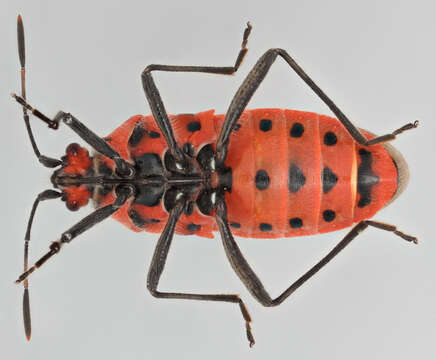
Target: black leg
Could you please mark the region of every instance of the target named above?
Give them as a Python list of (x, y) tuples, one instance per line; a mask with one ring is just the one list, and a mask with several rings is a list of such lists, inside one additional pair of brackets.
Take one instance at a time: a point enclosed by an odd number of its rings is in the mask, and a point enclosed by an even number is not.
[[(59, 198), (63, 194), (61, 193), (50, 189), (42, 192), (38, 195), (32, 207), (31, 213), (29, 218), (26, 232), (25, 236), (24, 253), (24, 272), (26, 272), (28, 268), (28, 254), (30, 238), (30, 234), (33, 221), (36, 210), (38, 206), (39, 202), (47, 200)], [(31, 326), (30, 305), (28, 285), (29, 285), (27, 278), (23, 283), (24, 287), (23, 302), (23, 316), (25, 332), (27, 339), (30, 340), (31, 334)]]
[(255, 342), (252, 334), (250, 325), (251, 319), (247, 309), (244, 303), (237, 294), (203, 294), (181, 293), (162, 292), (157, 290), (159, 280), (164, 268), (171, 243), (173, 238), (175, 226), (183, 210), (185, 203), (179, 202), (171, 211), (168, 221), (157, 243), (149, 270), (147, 280), (147, 288), (153, 296), (158, 298), (177, 299), (202, 300), (205, 301), (219, 301), (235, 303), (239, 304), (240, 310), (244, 318), (246, 325), (246, 334), (251, 348)]
[(232, 235), (228, 225), (226, 205), (222, 200), (217, 204), (216, 217), (226, 254), (233, 269), (250, 292), (262, 305), (270, 307), (279, 305), (289, 296), (321, 269), (365, 229), (369, 226), (373, 226), (377, 228), (393, 232), (407, 241), (417, 243), (417, 239), (396, 230), (395, 226), (389, 225), (368, 220), (361, 222), (354, 226), (350, 232), (323, 258), (314, 266), (297, 280), (280, 295), (276, 298), (272, 299), (257, 276), (246, 261)]
[(171, 153), (177, 161), (181, 168), (187, 169), (187, 161), (184, 153), (177, 144), (171, 125), (160, 94), (151, 75), (151, 71), (185, 72), (192, 72), (231, 75), (237, 71), (245, 56), (248, 50), (246, 46), (251, 29), (251, 25), (247, 22), (247, 26), (244, 32), (242, 44), (235, 63), (233, 66), (224, 67), (210, 66), (193, 66), (161, 65), (153, 64), (146, 67), (141, 75), (143, 87), (151, 110), (155, 120), (165, 138)]
[(113, 203), (104, 207), (98, 209), (81, 220), (61, 235), (60, 239), (52, 243), (49, 248), (49, 251), (43, 256), (29, 269), (21, 274), (16, 281), (16, 284), (26, 280), (30, 274), (32, 274), (36, 269), (40, 267), (55, 254), (59, 252), (61, 248), (65, 243), (69, 243), (79, 235), (107, 218), (117, 211), (133, 194), (133, 189), (128, 186), (124, 186), (116, 189), (117, 197)]
[(267, 51), (258, 61), (248, 75), (236, 93), (227, 111), (223, 126), (217, 142), (217, 165), (222, 166), (225, 160), (229, 141), (232, 130), (236, 124), (240, 116), (246, 107), (249, 101), (265, 77), (278, 56), (282, 57), (298, 75), (332, 111), (354, 139), (360, 144), (367, 146), (392, 140), (400, 133), (418, 126), (418, 122), (410, 123), (389, 134), (384, 135), (368, 140), (359, 130), (343, 113), (334, 103), (314, 82), (284, 49), (275, 48)]
[(418, 239), (415, 237), (405, 234), (402, 232), (397, 230), (397, 229), (394, 225), (386, 224), (384, 223), (371, 220), (367, 220), (365, 221), (367, 225), (387, 231), (393, 232), (396, 235), (406, 240), (407, 241), (412, 242), (416, 244), (418, 243)]
[(111, 159), (115, 162), (117, 172), (121, 175), (129, 177), (134, 177), (134, 167), (121, 157), (108, 143), (98, 136), (88, 128), (82, 123), (69, 113), (65, 113), (61, 111), (56, 116), (56, 118), (59, 118), (77, 134), (85, 141), (90, 145), (98, 152)]

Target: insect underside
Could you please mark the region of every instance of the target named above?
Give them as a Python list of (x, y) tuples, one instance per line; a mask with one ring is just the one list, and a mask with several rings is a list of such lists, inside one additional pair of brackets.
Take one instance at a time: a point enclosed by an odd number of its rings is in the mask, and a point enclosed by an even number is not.
[[(214, 111), (168, 116), (152, 75), (156, 71), (207, 73), (229, 75), (237, 71), (248, 50), (246, 46), (252, 28), (249, 22), (243, 34), (242, 44), (233, 66), (192, 66), (148, 65), (141, 74), (142, 85), (153, 116), (133, 116), (106, 138), (100, 137), (70, 113), (61, 111), (52, 119), (26, 102), (24, 29), (22, 19), (18, 16), (18, 46), (21, 69), (21, 95), (12, 95), (22, 108), (24, 120), (35, 155), (45, 167), (56, 169), (51, 178), (54, 188), (41, 192), (34, 202), (27, 226), (24, 251), (24, 271), (15, 282), (24, 284), (23, 314), (26, 337), (30, 340), (31, 326), (29, 295), (29, 276), (79, 235), (107, 218), (112, 217), (135, 231), (160, 233), (151, 262), (147, 278), (147, 288), (154, 297), (161, 298), (220, 301), (238, 304), (245, 323), (245, 330), (250, 347), (255, 343), (250, 325), (251, 318), (243, 301), (237, 294), (204, 294), (161, 292), (157, 288), (175, 232), (210, 237), (213, 231), (219, 232), (229, 262), (250, 293), (264, 306), (277, 306), (315, 274), (365, 229), (370, 226), (391, 232), (409, 242), (417, 243), (417, 239), (398, 231), (396, 227), (370, 219), (379, 210), (394, 200), (406, 188), (408, 177), (407, 165), (399, 152), (386, 143), (405, 131), (417, 127), (418, 122), (410, 123), (386, 135), (376, 136), (356, 127), (313, 81), (284, 49), (272, 48), (261, 56), (241, 85), (224, 115), (214, 115)], [(272, 298), (242, 254), (233, 235), (264, 238), (297, 236), (332, 231), (353, 225), (346, 236), (324, 257), (276, 298)], [(332, 111), (337, 118), (295, 110), (267, 109), (246, 110), (247, 105), (277, 57), (281, 57)], [(36, 210), (40, 201), (61, 198), (70, 210), (77, 210), (93, 199), (97, 208), (62, 234), (32, 266), (28, 267), (28, 254), (31, 228)], [(62, 123), (70, 128), (96, 152), (92, 155), (77, 143), (70, 144), (61, 160), (40, 154), (30, 126), (30, 115), (40, 119), (55, 131)]]

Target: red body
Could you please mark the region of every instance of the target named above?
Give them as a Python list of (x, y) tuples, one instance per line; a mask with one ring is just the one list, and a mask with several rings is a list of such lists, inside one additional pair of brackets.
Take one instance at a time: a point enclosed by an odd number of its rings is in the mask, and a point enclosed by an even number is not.
[[(244, 111), (231, 137), (225, 166), (232, 168), (232, 190), (225, 195), (229, 222), (235, 235), (256, 238), (292, 237), (334, 231), (371, 217), (398, 195), (401, 175), (392, 155), (401, 156), (388, 145), (376, 145), (366, 148), (356, 143), (339, 121), (331, 117), (309, 112), (278, 109), (258, 109)], [(211, 110), (193, 115), (170, 116), (176, 139), (181, 147), (188, 142), (194, 146), (195, 154), (206, 144), (214, 146), (225, 116), (216, 114)], [(145, 153), (156, 153), (162, 158), (167, 146), (163, 137), (145, 137), (135, 146), (129, 145), (129, 139), (137, 123), (141, 122), (148, 132), (160, 133), (152, 116), (137, 115), (132, 117), (105, 138), (116, 151), (127, 160)], [(161, 202), (155, 206), (144, 206), (129, 201), (112, 216), (134, 231), (161, 233), (169, 215)], [(176, 228), (176, 233), (212, 237), (217, 228), (214, 218), (203, 214), (196, 207), (191, 215), (182, 214)], [(362, 194), (358, 192), (360, 178), (364, 164), (370, 173), (374, 181), (368, 192), (369, 200), (362, 206)], [(85, 186), (70, 190), (72, 196), (83, 205), (90, 196)], [(128, 214), (132, 209), (143, 218), (159, 220), (141, 227), (136, 226)], [(102, 195), (93, 194), (98, 207), (113, 202), (114, 193)], [(260, 187), (256, 184), (255, 177), (259, 170), (263, 170), (268, 176), (267, 185), (263, 180)], [(104, 161), (113, 169), (113, 162), (99, 154), (94, 157), (94, 167)], [(365, 165), (360, 150), (367, 150), (371, 156)], [(79, 171), (81, 162), (84, 168), (87, 161), (84, 157), (76, 170), (70, 165), (70, 171)], [(188, 130), (188, 124), (194, 122), (198, 125), (196, 131)], [(200, 225), (189, 231), (188, 224)], [(374, 137), (367, 132), (362, 131), (369, 138)]]

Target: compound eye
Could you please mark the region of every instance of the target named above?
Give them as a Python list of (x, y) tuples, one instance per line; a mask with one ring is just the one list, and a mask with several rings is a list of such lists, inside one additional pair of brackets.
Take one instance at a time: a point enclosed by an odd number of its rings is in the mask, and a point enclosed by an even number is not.
[(73, 143), (69, 145), (68, 146), (66, 149), (66, 154), (68, 155), (77, 156), (79, 152), (80, 148), (81, 149), (80, 145), (76, 143)]
[(71, 211), (77, 211), (79, 208), (80, 207), (78, 201), (66, 201), (66, 207)]
[(63, 194), (62, 198), (66, 203), (66, 207), (71, 211), (77, 211), (81, 207), (87, 205), (88, 202), (91, 196), (91, 191), (84, 185), (80, 185), (82, 186), (77, 186), (67, 187), (63, 189)]

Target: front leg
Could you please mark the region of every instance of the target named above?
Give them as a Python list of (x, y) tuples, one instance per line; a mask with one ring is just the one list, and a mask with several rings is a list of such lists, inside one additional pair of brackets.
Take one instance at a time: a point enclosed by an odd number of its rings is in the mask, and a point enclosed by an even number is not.
[(204, 294), (182, 293), (165, 292), (159, 291), (157, 289), (161, 275), (164, 269), (169, 250), (173, 237), (176, 224), (182, 213), (185, 203), (179, 201), (171, 211), (168, 221), (159, 239), (155, 249), (149, 270), (147, 280), (147, 288), (153, 296), (157, 298), (178, 299), (198, 300), (209, 301), (218, 301), (235, 303), (239, 304), (240, 310), (245, 321), (246, 325), (246, 334), (251, 348), (255, 342), (252, 334), (250, 325), (251, 319), (247, 309), (244, 303), (240, 298), (239, 295), (233, 294)]
[[(123, 206), (129, 198), (130, 199), (134, 194), (134, 189), (128, 185), (123, 185), (116, 188), (116, 197), (113, 203), (97, 209), (93, 212), (82, 219), (66, 231), (62, 233), (59, 239), (51, 244), (48, 252), (35, 262), (35, 264), (26, 271), (21, 274), (16, 281), (17, 284), (26, 280), (35, 270), (39, 268), (48, 260), (60, 251), (64, 244), (69, 243), (81, 234), (111, 216)], [(51, 197), (57, 197), (56, 192), (54, 192), (49, 195)], [(48, 196), (45, 191), (41, 196)]]
[[(60, 120), (68, 126), (87, 143), (94, 148), (94, 150), (111, 159), (115, 162), (117, 173), (123, 176), (130, 177), (134, 177), (134, 170), (133, 166), (120, 156), (109, 144), (69, 113), (59, 111), (53, 119), (50, 119), (38, 110), (34, 108), (25, 101), (25, 99), (13, 93), (13, 96), (19, 104), (21, 104), (25, 110), (29, 110), (35, 116), (48, 124), (51, 129), (58, 130)], [(62, 161), (56, 160), (58, 162), (52, 166), (48, 166), (51, 167), (61, 165)]]

